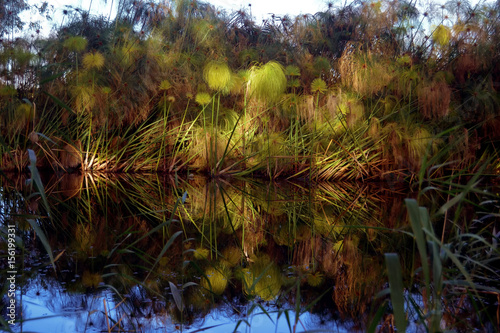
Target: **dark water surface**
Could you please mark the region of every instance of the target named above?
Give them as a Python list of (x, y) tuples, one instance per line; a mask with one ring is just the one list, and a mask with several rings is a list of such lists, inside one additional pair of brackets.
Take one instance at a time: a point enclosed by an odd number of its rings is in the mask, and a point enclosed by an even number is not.
[[(192, 175), (184, 177), (158, 176), (74, 175), (63, 174), (42, 176), (48, 204), (19, 176), (3, 179), (0, 195), (1, 225), (15, 224), (16, 243), (16, 324), (9, 327), (15, 331), (64, 332), (138, 331), (143, 332), (230, 332), (236, 328), (241, 332), (280, 332), (320, 330), (336, 332), (364, 331), (380, 306), (387, 303), (388, 295), (377, 295), (388, 287), (384, 253), (396, 252), (400, 255), (404, 273), (415, 268), (413, 240), (406, 233), (409, 229), (403, 199), (416, 196), (408, 188), (391, 182), (374, 184), (344, 183), (324, 183), (311, 186), (299, 183), (228, 179), (210, 180)], [(434, 209), (443, 194), (420, 198), (422, 204)], [(6, 246), (2, 245), (1, 270), (6, 277), (8, 271)], [(55, 271), (47, 253), (48, 246), (55, 261)], [(4, 290), (2, 301), (8, 305), (9, 298)], [(9, 319), (5, 306), (1, 317)], [(2, 277), (3, 289), (9, 288)], [(378, 327), (383, 330), (384, 317)]]

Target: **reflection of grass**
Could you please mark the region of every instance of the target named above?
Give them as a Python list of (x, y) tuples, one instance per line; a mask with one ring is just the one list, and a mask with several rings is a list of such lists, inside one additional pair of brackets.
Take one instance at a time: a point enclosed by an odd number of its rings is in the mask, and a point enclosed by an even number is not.
[(307, 274), (307, 283), (312, 287), (318, 287), (322, 285), (324, 281), (324, 277), (322, 273), (318, 272), (315, 272)]
[(97, 288), (102, 281), (102, 276), (98, 273), (92, 273), (86, 270), (85, 270), (82, 277), (82, 284), (86, 287), (93, 288)]
[(283, 282), (282, 273), (276, 264), (267, 256), (262, 256), (254, 259), (253, 263), (250, 264), (250, 267), (242, 270), (242, 276), (244, 284), (244, 291), (249, 295), (258, 296), (262, 299), (268, 301), (277, 297), (281, 289)]
[(228, 285), (230, 277), (230, 270), (223, 264), (216, 267), (210, 267), (206, 269), (204, 273), (204, 277), (202, 280), (200, 285), (204, 288), (217, 295), (221, 295), (224, 291)]
[[(423, 281), (424, 272), (413, 274), (413, 267), (408, 268), (413, 260), (412, 244), (398, 233), (382, 228), (377, 220), (385, 214), (396, 212), (397, 200), (381, 196), (375, 188), (342, 184), (323, 184), (319, 187), (309, 188), (280, 184), (243, 183), (207, 182), (199, 179), (171, 181), (175, 188), (166, 187), (157, 177), (146, 179), (126, 177), (112, 180), (95, 177), (82, 180), (78, 178), (74, 187), (83, 186), (81, 198), (73, 188), (69, 197), (63, 192), (56, 191), (57, 184), (51, 185), (47, 199), (56, 224), (65, 226), (49, 233), (50, 247), (59, 249), (70, 246), (65, 240), (68, 235), (83, 248), (84, 257), (67, 250), (55, 263), (62, 269), (69, 267), (80, 275), (71, 287), (77, 284), (95, 288), (101, 281), (115, 288), (117, 303), (137, 289), (142, 292), (121, 305), (124, 315), (146, 316), (150, 308), (141, 304), (141, 299), (152, 298), (173, 304), (165, 315), (176, 312), (175, 318), (187, 324), (207, 314), (212, 309), (226, 304), (241, 288), (248, 297), (240, 297), (238, 303), (247, 304), (254, 299), (279, 302), (285, 308), (292, 308), (299, 302), (299, 313), (322, 292), (328, 290), (326, 299), (335, 301), (335, 313), (345, 318), (364, 318), (373, 302), (372, 295), (382, 287), (383, 253), (398, 250), (403, 261), (401, 275), (404, 283), (411, 278), (417, 284)], [(490, 262), (481, 260), (486, 250), (494, 264), (497, 253), (484, 238), (463, 234), (438, 244), (438, 253), (442, 253), (443, 289), (452, 301), (458, 291), (469, 292), (474, 299), (484, 298), (483, 290), (473, 291), (459, 266), (455, 267), (450, 251), (459, 260), (469, 260), (465, 267), (471, 279), (491, 276)], [(404, 302), (416, 316), (427, 317), (429, 313), (414, 307), (415, 299), (405, 294)], [(439, 297), (431, 293), (440, 286), (433, 281), (434, 268), (430, 267), (431, 289), (427, 303), (430, 309)], [(427, 233), (429, 247), (427, 256), (435, 260), (432, 245), (441, 235), (441, 229), (437, 237)], [(241, 227), (230, 228), (229, 223), (240, 216)], [(471, 186), (477, 181), (473, 178), (468, 192), (481, 194)], [(302, 301), (297, 301), (295, 292), (299, 286)], [(85, 271), (89, 264), (94, 264), (93, 274)], [(398, 224), (398, 230), (408, 230), (408, 226)], [(450, 310), (442, 306), (443, 319)], [(447, 204), (448, 217), (452, 212), (452, 204)], [(373, 231), (377, 237), (370, 236), (366, 229)], [(179, 197), (187, 190), (184, 202)], [(71, 223), (76, 215), (79, 223)], [(290, 267), (285, 273), (280, 267)]]

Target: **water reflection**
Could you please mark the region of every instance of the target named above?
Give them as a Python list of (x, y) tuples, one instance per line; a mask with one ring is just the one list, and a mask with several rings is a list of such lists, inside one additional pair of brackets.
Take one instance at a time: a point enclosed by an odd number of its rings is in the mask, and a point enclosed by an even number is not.
[[(383, 253), (398, 250), (404, 257), (406, 248), (410, 254), (412, 243), (400, 233), (393, 233), (391, 229), (405, 227), (403, 200), (407, 195), (377, 184), (323, 184), (313, 187), (303, 184), (234, 180), (209, 180), (199, 177), (121, 176), (86, 176), (75, 174), (52, 175), (43, 178), (49, 201), (48, 208), (30, 194), (24, 178), (4, 179), (0, 194), (2, 221), (15, 220), (26, 250), (17, 262), (25, 264), (20, 276), (19, 297), (23, 298), (23, 319), (48, 317), (23, 323), (22, 330), (57, 331), (90, 331), (105, 330), (156, 331), (193, 330), (221, 325), (231, 331), (240, 320), (240, 331), (259, 330), (270, 317), (276, 325), (303, 325), (306, 329), (363, 330), (375, 306), (374, 295), (385, 287)], [(40, 240), (25, 221), (25, 214), (38, 214), (37, 222), (44, 232), (56, 260), (56, 272), (51, 267)]]

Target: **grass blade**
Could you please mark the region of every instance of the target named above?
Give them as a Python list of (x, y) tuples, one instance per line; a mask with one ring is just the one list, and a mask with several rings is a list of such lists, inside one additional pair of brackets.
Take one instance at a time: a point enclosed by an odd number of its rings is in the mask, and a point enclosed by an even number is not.
[(36, 222), (35, 220), (31, 219), (27, 219), (27, 221), (31, 226), (36, 233), (49, 256), (52, 266), (54, 269), (54, 271), (56, 271), (55, 262), (52, 252), (50, 244), (43, 231), (40, 227)]
[(403, 284), (401, 266), (399, 260), (399, 256), (394, 253), (386, 253), (385, 256), (388, 278), (389, 276), (389, 281), (391, 298), (395, 320), (396, 326), (399, 332), (405, 332), (407, 325), (404, 304)]
[(416, 241), (417, 245), (422, 261), (422, 267), (426, 284), (426, 286), (430, 286), (430, 271), (427, 259), (428, 258), (427, 254), (426, 241), (422, 223), (420, 213), (419, 207), (416, 200), (412, 199), (405, 199), (405, 201), (410, 221)]

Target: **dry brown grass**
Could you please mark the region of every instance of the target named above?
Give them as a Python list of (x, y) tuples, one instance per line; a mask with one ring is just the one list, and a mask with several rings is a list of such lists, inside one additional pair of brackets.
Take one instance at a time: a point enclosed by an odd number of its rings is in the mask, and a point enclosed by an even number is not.
[(422, 84), (417, 91), (418, 101), (422, 115), (428, 119), (434, 119), (441, 118), (449, 114), (450, 109), (449, 107), (451, 99), (451, 89), (445, 82), (439, 81), (435, 81), (428, 84)]
[(383, 60), (369, 52), (363, 52), (356, 49), (346, 48), (339, 62), (339, 70), (343, 85), (351, 89), (360, 94), (370, 96), (375, 95), (383, 91), (395, 77), (395, 73), (390, 62)]

